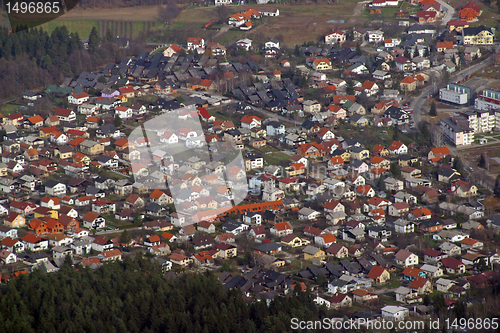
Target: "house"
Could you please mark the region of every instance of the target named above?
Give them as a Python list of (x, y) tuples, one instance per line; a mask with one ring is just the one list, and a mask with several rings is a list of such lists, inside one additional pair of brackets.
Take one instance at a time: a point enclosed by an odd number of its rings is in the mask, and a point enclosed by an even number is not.
[(80, 105), (88, 101), (90, 97), (90, 95), (85, 92), (77, 92), (79, 93), (74, 93), (68, 96), (68, 102), (69, 104)]
[(326, 58), (321, 58), (317, 59), (313, 59), (315, 60), (311, 63), (311, 66), (313, 69), (318, 71), (323, 70), (331, 70), (332, 68), (331, 61)]
[(311, 245), (307, 245), (302, 251), (304, 260), (311, 260), (315, 259), (324, 260), (326, 256), (324, 251), (317, 247)]
[(298, 216), (299, 220), (313, 221), (318, 219), (320, 217), (321, 213), (312, 209), (305, 207), (298, 211)]
[(82, 217), (83, 226), (88, 229), (101, 228), (105, 227), (106, 222), (105, 218), (94, 212), (88, 212)]
[(417, 80), (416, 80), (410, 76), (406, 76), (400, 83), (400, 87), (403, 92), (411, 92), (415, 90), (416, 90), (417, 84)]
[(419, 22), (422, 23), (428, 23), (435, 22), (437, 17), (437, 13), (436, 11), (428, 10), (426, 11), (417, 11), (417, 17)]
[(339, 243), (332, 243), (325, 251), (326, 255), (333, 256), (340, 259), (344, 258), (348, 256), (348, 248), (343, 245)]
[(419, 260), (418, 256), (414, 254), (409, 251), (402, 249), (397, 252), (395, 256), (395, 260), (398, 265), (402, 265), (404, 267), (412, 266), (418, 264), (418, 260)]
[(337, 309), (344, 307), (348, 307), (352, 306), (352, 298), (345, 294), (339, 293), (337, 293), (331, 297), (329, 301), (330, 303), (330, 308)]
[(325, 35), (324, 39), (326, 44), (341, 44), (345, 42), (346, 40), (346, 35), (343, 31), (339, 30), (333, 30), (333, 31)]
[(399, 70), (397, 71), (406, 72), (411, 72), (416, 70), (416, 64), (410, 60), (405, 57), (401, 55), (395, 58), (396, 68)]
[(379, 284), (383, 284), (389, 280), (390, 278), (390, 274), (385, 268), (375, 265), (371, 268), (371, 269), (369, 273), (368, 272), (367, 277), (374, 280), (374, 283)]
[(58, 108), (54, 110), (55, 115), (59, 118), (60, 121), (71, 122), (76, 120), (76, 114), (73, 110), (62, 108)]
[(453, 280), (451, 280), (444, 278), (438, 278), (440, 279), (436, 280), (436, 290), (442, 292), (448, 292), (449, 290), (455, 283)]
[(491, 29), (483, 25), (476, 27), (468, 27), (462, 29), (462, 43), (465, 45), (474, 45), (478, 46), (491, 45), (493, 44), (494, 34)]
[(353, 300), (355, 302), (360, 303), (364, 303), (373, 301), (378, 300), (378, 294), (371, 292), (368, 291), (364, 289), (357, 289), (353, 291), (352, 290)]
[(336, 242), (336, 237), (332, 234), (323, 234), (325, 235), (321, 235), (314, 237), (315, 244), (321, 247), (326, 248), (327, 248)]
[(451, 274), (464, 274), (466, 269), (465, 264), (464, 264), (459, 260), (453, 257), (449, 257), (441, 259), (438, 263), (437, 262), (438, 267), (442, 268), (446, 273)]
[[(427, 208), (419, 208), (421, 209), (416, 209), (411, 211), (408, 215), (408, 219), (418, 221), (431, 219), (432, 217), (432, 212)], [(428, 224), (422, 223), (421, 222), (421, 227), (432, 230), (436, 228), (428, 227)], [(434, 232), (432, 231), (427, 231), (430, 232)], [(442, 230), (442, 226), (441, 224), (441, 228)]]
[[(405, 216), (409, 213), (410, 206), (408, 203), (404, 202), (396, 202), (388, 207), (388, 214), (391, 216), (400, 217)], [(396, 232), (405, 233), (409, 233), (414, 231), (413, 226), (415, 225), (411, 222), (402, 220), (399, 223), (402, 225), (396, 225), (395, 223), (395, 228)]]
[(43, 251), (48, 249), (49, 247), (49, 243), (47, 239), (37, 236), (33, 234), (28, 234), (21, 238), (21, 240), (24, 244), (26, 249), (28, 249), (34, 252), (37, 251)]
[(26, 223), (26, 221), (24, 217), (19, 214), (15, 212), (10, 212), (4, 219), (4, 224), (9, 227), (14, 228), (23, 227)]
[(408, 151), (408, 150), (407, 146), (403, 143), (399, 141), (393, 141), (389, 147), (388, 148), (390, 154), (398, 155), (402, 154), (406, 154)]
[(289, 223), (287, 222), (281, 222), (279, 223), (275, 223), (270, 229), (271, 234), (279, 237), (283, 237), (285, 236), (293, 233), (293, 229)]
[(387, 320), (394, 321), (399, 321), (404, 320), (408, 315), (409, 317), (409, 309), (401, 306), (388, 305), (381, 308), (381, 310), (382, 318)]
[(115, 117), (117, 116), (122, 119), (128, 119), (132, 117), (133, 116), (133, 112), (131, 108), (129, 107), (122, 106), (118, 106), (114, 108)]
[(0, 253), (0, 262), (1, 262), (5, 265), (12, 264), (16, 262), (17, 260), (17, 255), (14, 253), (7, 250), (1, 250)]
[(424, 262), (428, 264), (436, 265), (442, 258), (446, 258), (448, 255), (445, 254), (440, 251), (432, 249), (426, 249), (428, 250), (424, 251)]

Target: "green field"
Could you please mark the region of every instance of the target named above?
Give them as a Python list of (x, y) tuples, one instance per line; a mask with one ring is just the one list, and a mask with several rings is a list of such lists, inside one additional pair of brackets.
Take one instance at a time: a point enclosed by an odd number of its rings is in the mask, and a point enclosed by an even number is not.
[(70, 32), (77, 32), (81, 38), (88, 38), (93, 27), (97, 28), (101, 36), (104, 36), (108, 29), (113, 32), (113, 35), (131, 38), (137, 38), (141, 32), (145, 30), (150, 30), (155, 28), (155, 22), (114, 21), (110, 20), (53, 20), (40, 26), (50, 34), (57, 26), (66, 26)]

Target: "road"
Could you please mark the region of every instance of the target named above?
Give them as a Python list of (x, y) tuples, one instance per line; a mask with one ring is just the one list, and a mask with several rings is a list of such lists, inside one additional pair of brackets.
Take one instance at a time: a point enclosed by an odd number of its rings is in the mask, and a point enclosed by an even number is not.
[(292, 119), (287, 118), (276, 113), (253, 106), (252, 108), (254, 112), (255, 111), (265, 115), (270, 118), (274, 118), (282, 122), (290, 123), (295, 125), (297, 126), (302, 124), (304, 122), (302, 121), (296, 121)]
[(437, 0), (437, 2), (441, 4), (441, 6), (445, 7), (447, 9), (446, 12), (446, 13), (441, 22), (441, 25), (445, 25), (451, 20), (454, 13), (455, 13), (455, 9), (443, 0)]

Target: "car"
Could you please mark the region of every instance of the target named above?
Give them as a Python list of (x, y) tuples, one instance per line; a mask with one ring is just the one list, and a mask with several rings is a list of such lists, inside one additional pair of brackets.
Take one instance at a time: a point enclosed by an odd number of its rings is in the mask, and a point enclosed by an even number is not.
[(468, 168), (470, 172), (473, 172), (473, 168), (471, 167)]

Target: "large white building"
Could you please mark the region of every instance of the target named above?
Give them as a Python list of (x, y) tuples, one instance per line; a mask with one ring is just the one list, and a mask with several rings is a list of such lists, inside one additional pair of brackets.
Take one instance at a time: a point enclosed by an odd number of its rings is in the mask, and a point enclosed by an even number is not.
[(479, 110), (490, 110), (499, 109), (500, 107), (500, 91), (497, 91), (489, 89), (484, 89), (480, 94), (479, 92), (478, 96), (475, 101), (475, 107)]
[(468, 104), (470, 99), (471, 93), (470, 88), (463, 86), (455, 84), (448, 84), (446, 88), (442, 88), (439, 92), (439, 96), (440, 100), (451, 103), (460, 105), (464, 105)]
[(495, 126), (496, 117), (494, 112), (488, 111), (484, 111), (476, 110), (474, 111), (469, 111), (461, 113), (461, 117), (462, 116), (469, 121), (469, 126), (474, 130), (474, 133), (482, 133), (491, 132)]
[(463, 117), (452, 117), (441, 119), (440, 126), (442, 130), (444, 135), (456, 146), (463, 146), (472, 144), (474, 141), (474, 129), (471, 128), (468, 121)]

